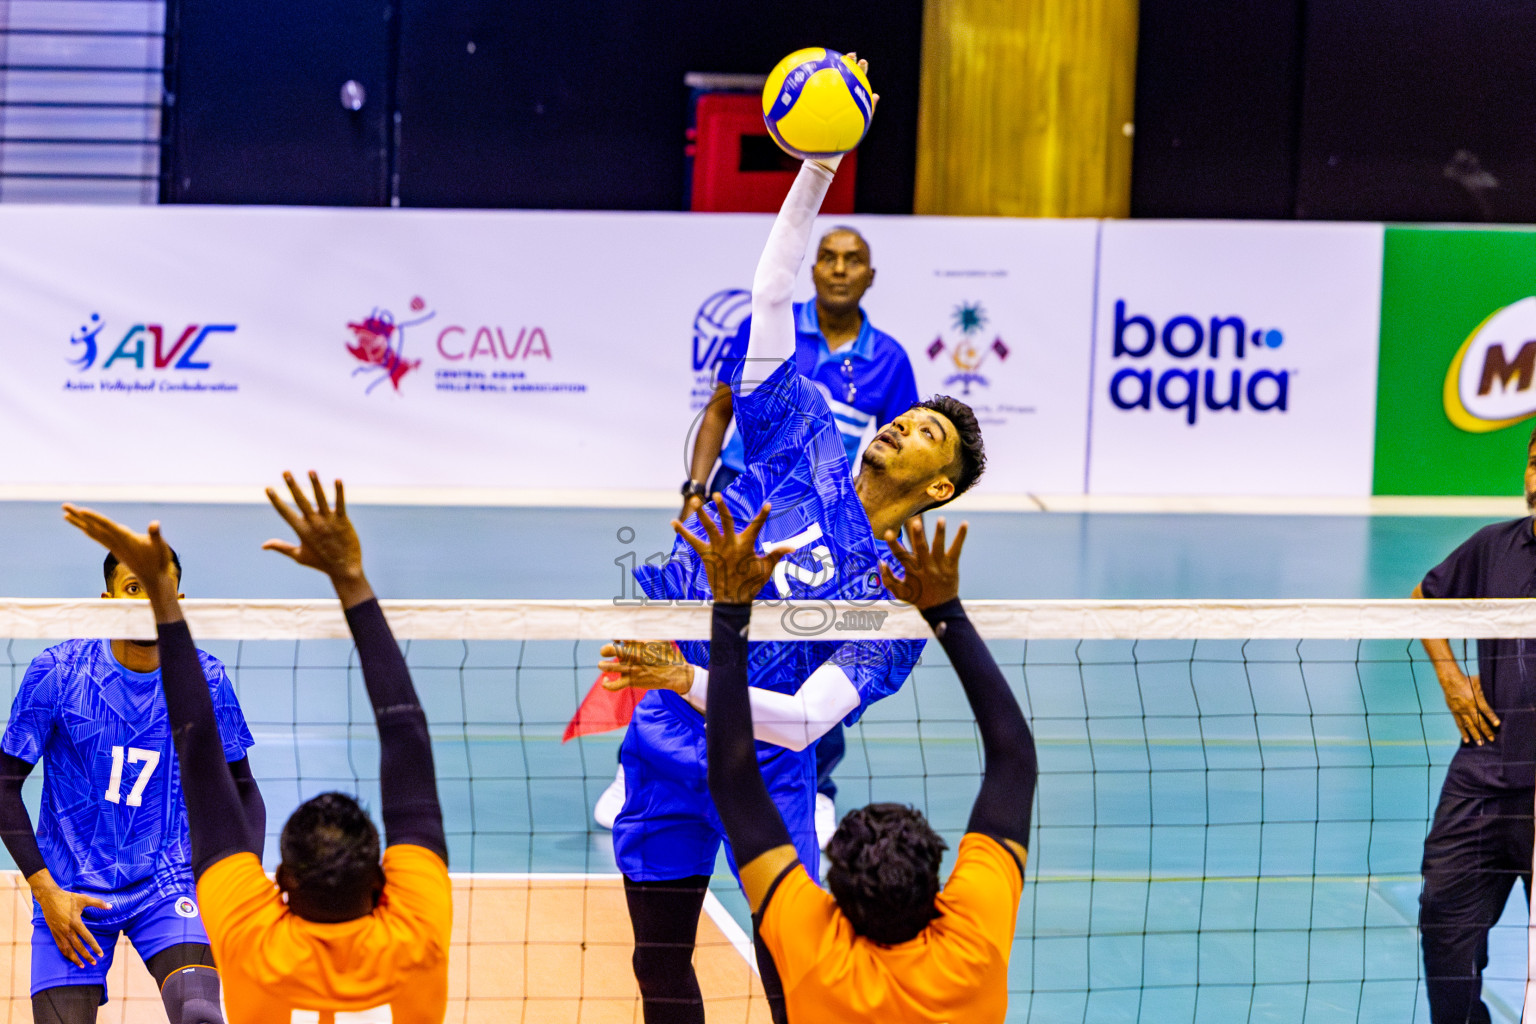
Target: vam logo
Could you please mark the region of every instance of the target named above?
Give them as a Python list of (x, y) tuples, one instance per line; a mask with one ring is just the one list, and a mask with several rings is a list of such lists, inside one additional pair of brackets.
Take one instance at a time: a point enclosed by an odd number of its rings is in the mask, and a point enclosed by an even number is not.
[(715, 391), (718, 366), (743, 322), (751, 313), (751, 294), (747, 290), (732, 288), (718, 291), (706, 298), (695, 313), (692, 326), (692, 375), (690, 391), (690, 410), (698, 414), (707, 406)]
[(1536, 415), (1536, 297), (1528, 297), (1495, 311), (1472, 331), (1451, 362), (1443, 385), (1443, 404), (1446, 415), (1457, 428), (1474, 433), (1492, 432)]
[[(201, 350), (212, 334), (233, 332), (238, 328), (232, 324), (188, 324), (170, 347), (166, 347), (167, 333), (161, 324), (139, 323), (131, 325), (101, 363), (101, 371), (127, 369), (126, 363), (138, 370), (146, 370), (146, 362), (154, 370), (200, 371), (210, 369), (209, 355)], [(79, 351), (68, 362), (82, 372), (92, 370), (103, 347), (99, 342), (107, 325), (99, 313), (93, 312), (86, 324), (70, 337), (71, 348)]]
[[(1117, 409), (1151, 411), (1155, 404), (1168, 411), (1182, 411), (1189, 426), (1195, 425), (1201, 408), (1209, 412), (1238, 412), (1245, 408), (1259, 412), (1287, 412), (1291, 370), (1247, 369), (1248, 361), (1273, 354), (1286, 341), (1282, 332), (1274, 328), (1251, 328), (1241, 316), (1212, 316), (1205, 320), (1184, 313), (1170, 318), (1160, 326), (1146, 315), (1128, 315), (1126, 301), (1120, 298), (1114, 306), (1114, 328), (1111, 357), (1118, 367), (1108, 384), (1109, 398)], [(1174, 362), (1161, 368), (1149, 364), (1170, 359)], [(1226, 360), (1238, 362), (1228, 370)]]
[(714, 293), (703, 302), (695, 314), (692, 332), (692, 367), (695, 373), (714, 370), (725, 353), (725, 349), (751, 311), (751, 295), (749, 291), (738, 289), (726, 289)]

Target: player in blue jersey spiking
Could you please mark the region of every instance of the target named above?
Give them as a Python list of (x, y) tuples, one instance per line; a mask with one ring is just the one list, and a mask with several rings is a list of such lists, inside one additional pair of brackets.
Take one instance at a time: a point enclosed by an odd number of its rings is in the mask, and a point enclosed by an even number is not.
[[(36, 1024), (91, 1024), (106, 998), (106, 978), (120, 932), (126, 933), (157, 982), (171, 1024), (222, 1024), (219, 978), (196, 904), (186, 811), (160, 677), (159, 651), (155, 640), (71, 640), (43, 651), (27, 668), (0, 745), (0, 836), (34, 894), (30, 988)], [(245, 754), (254, 742), (222, 663), (200, 650), (199, 657), (216, 712), (223, 749), (254, 836), (265, 835), (265, 809)], [(110, 554), (105, 561), (106, 598), (147, 599), (143, 584)], [(39, 825), (35, 834), (21, 794), (23, 781), (40, 759), (46, 761)]]
[[(766, 503), (773, 509), (758, 538), (763, 550), (789, 548), (760, 597), (821, 600), (891, 600), (878, 573), (885, 532), (899, 531), (909, 518), (950, 501), (973, 484), (985, 463), (978, 422), (967, 405), (944, 395), (916, 404), (878, 431), (853, 477), (835, 419), (814, 384), (796, 372), (792, 293), (818, 211), (839, 160), (805, 161), (773, 226), (755, 275), (748, 349), (730, 379), (747, 470), (722, 495), (734, 516), (745, 523)], [(704, 718), (707, 702), (708, 642), (683, 642), (673, 660), (671, 644), (622, 643), (606, 647), (603, 668), (619, 677), (608, 685), (653, 688), (638, 705), (620, 749), (627, 798), (614, 823), (614, 849), (625, 887), (636, 943), (633, 961), (647, 1024), (703, 1024), (703, 1004), (691, 962), (698, 917), (724, 832), (707, 790)], [(815, 741), (839, 720), (852, 725), (868, 704), (897, 690), (918, 659), (923, 641), (811, 641), (750, 644), (751, 707), (760, 768), (801, 860), (814, 877), (819, 861), (814, 825)], [(666, 564), (638, 568), (636, 578), (651, 599), (708, 599), (711, 593), (704, 563), (692, 547), (679, 538)]]

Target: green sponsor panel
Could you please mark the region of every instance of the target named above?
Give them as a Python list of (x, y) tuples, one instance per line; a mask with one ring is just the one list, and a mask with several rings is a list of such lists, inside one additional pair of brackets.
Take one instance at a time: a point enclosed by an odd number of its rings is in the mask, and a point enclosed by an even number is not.
[[(1536, 333), (1521, 330), (1522, 309), (1507, 308), (1536, 295), (1536, 231), (1388, 227), (1385, 234), (1374, 478), (1375, 495), (1504, 495), (1521, 493), (1525, 447), (1536, 418), (1536, 375), (1521, 365), (1520, 355), (1536, 356), (1536, 347), (1522, 348)], [(1446, 377), (1464, 359), (1471, 368), (1470, 404), (1465, 386), (1458, 394), (1457, 377)]]

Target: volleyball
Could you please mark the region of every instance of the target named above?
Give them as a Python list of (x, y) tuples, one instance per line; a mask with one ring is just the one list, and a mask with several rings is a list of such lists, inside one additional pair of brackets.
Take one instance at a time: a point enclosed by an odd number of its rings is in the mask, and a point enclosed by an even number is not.
[(851, 56), (817, 46), (795, 51), (781, 60), (767, 77), (762, 97), (765, 125), (779, 146), (798, 158), (822, 158), (848, 152), (857, 146), (868, 130), (873, 111), (872, 93), (866, 76)]

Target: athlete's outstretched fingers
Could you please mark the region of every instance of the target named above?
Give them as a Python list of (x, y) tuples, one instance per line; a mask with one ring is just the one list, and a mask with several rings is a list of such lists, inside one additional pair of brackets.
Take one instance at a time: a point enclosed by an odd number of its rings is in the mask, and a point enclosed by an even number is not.
[(945, 551), (945, 544), (947, 523), (945, 517), (939, 516), (936, 521), (934, 535), (931, 544), (931, 551), (942, 557)]
[(307, 498), (299, 486), (291, 471), (285, 471), (283, 476), (298, 509), (304, 518), (310, 517), (314, 513)]
[(335, 490), (335, 511), (337, 516), (344, 517), (346, 516), (344, 489), (342, 480), (338, 479), (334, 480)]
[[(704, 555), (709, 549), (709, 543), (703, 538), (699, 537), (686, 528), (680, 520), (675, 519), (671, 521), (671, 525), (675, 532), (700, 554)], [(705, 518), (700, 516), (701, 521)]]
[(915, 555), (902, 542), (898, 533), (892, 529), (885, 531), (884, 540), (895, 558), (905, 567), (909, 567), (915, 564)]
[(277, 552), (297, 561), (300, 549), (298, 545), (274, 538), (268, 540), (262, 544), (262, 550), (268, 550)]
[(727, 537), (734, 537), (736, 534), (734, 518), (727, 503), (723, 500), (723, 495), (717, 492), (714, 496), (714, 504), (720, 519), (721, 533)]
[(274, 488), (268, 487), (265, 492), (270, 502), (287, 524), (297, 532), (300, 521), (298, 517), (277, 494)]
[(968, 521), (962, 521), (956, 532), (955, 539), (948, 552), (946, 557), (952, 562), (957, 562), (961, 553), (968, 529)]
[(913, 516), (906, 523), (908, 533), (911, 539), (911, 549), (916, 557), (920, 562), (925, 560), (929, 550), (929, 545), (921, 516)]
[(764, 525), (771, 509), (771, 503), (765, 501), (758, 512), (743, 530), (741, 534), (744, 542), (755, 546), (756, 539)]
[(308, 474), (314, 492), (317, 510), (320, 515), (325, 516), (330, 514), (329, 504), (322, 484), (316, 471), (312, 470)]

